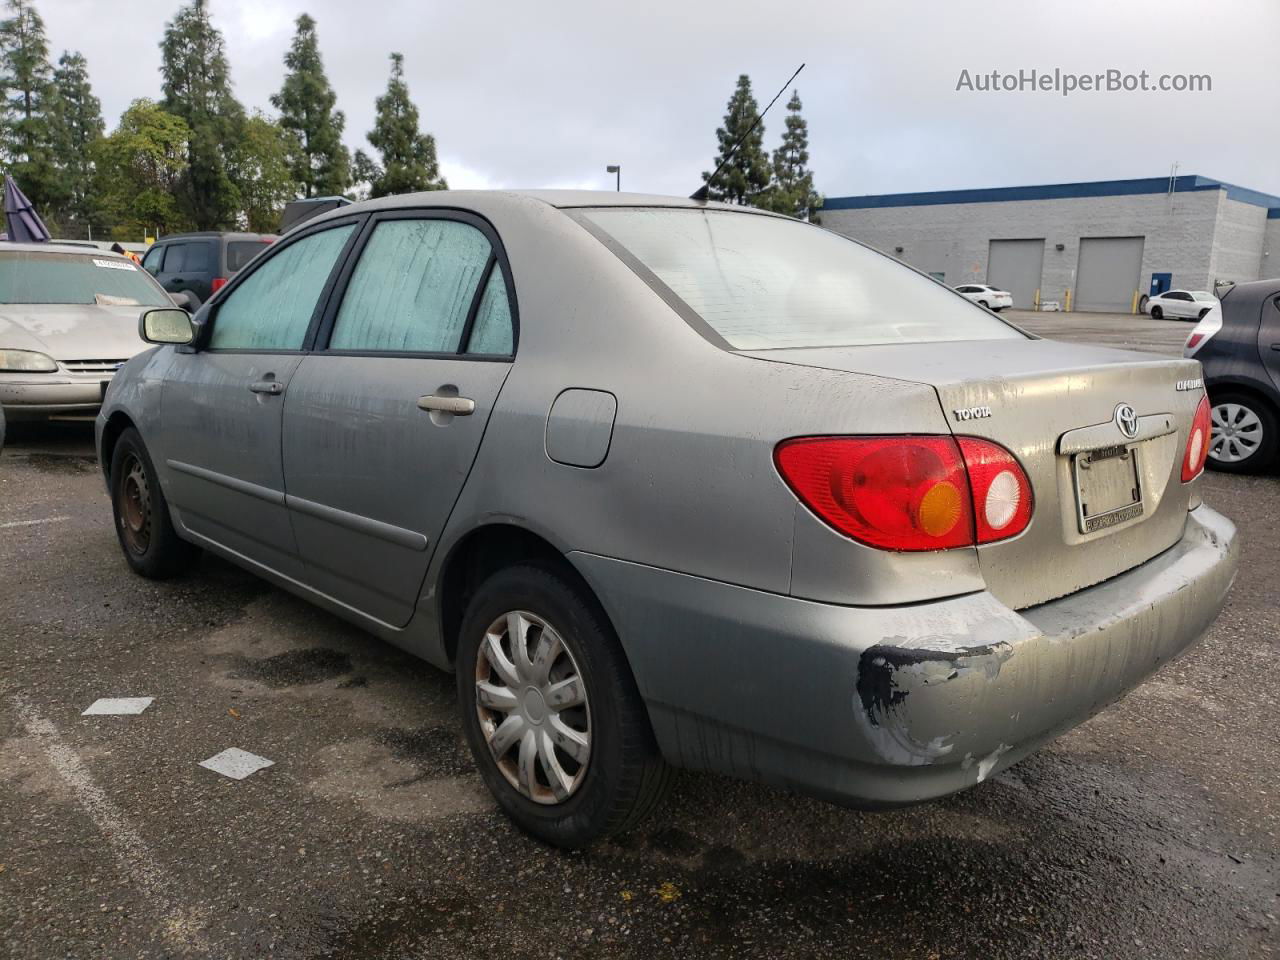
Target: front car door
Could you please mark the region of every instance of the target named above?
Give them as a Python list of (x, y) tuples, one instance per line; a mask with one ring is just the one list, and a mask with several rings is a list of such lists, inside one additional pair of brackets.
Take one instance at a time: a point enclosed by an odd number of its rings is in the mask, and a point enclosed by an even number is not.
[(281, 420), (285, 395), (322, 309), (335, 269), (355, 237), (356, 220), (308, 232), (282, 246), (245, 275), (212, 310), (207, 333), (202, 333), (196, 350), (176, 353), (163, 385), (161, 430), (170, 483), (165, 494), (191, 533), (294, 580), (302, 574), (284, 500), (284, 481), (281, 463)]
[(365, 227), (360, 252), (343, 271), (314, 352), (304, 358), (289, 387), (284, 410), (284, 469), (288, 504), (308, 585), (386, 625), (405, 626), (412, 616), (432, 552), (470, 470), (490, 414), (513, 361), (517, 318), (509, 269), (497, 235), (484, 220), (456, 211), (410, 211), (379, 215)]
[(1259, 352), (1263, 363), (1277, 390), (1280, 391), (1280, 296), (1274, 296), (1263, 302), (1261, 321), (1259, 329)]

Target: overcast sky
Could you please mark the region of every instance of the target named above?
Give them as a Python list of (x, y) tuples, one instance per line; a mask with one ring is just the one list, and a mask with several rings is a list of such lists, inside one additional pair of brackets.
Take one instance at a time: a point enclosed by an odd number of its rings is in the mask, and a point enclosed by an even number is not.
[[(268, 96), (279, 88), (295, 16), (306, 11), (316, 19), (325, 66), (347, 117), (347, 142), (363, 147), (393, 49), (405, 54), (407, 78), (425, 128), (436, 136), (444, 170), (452, 187), (614, 186), (605, 164), (621, 163), (624, 189), (683, 195), (693, 191), (715, 153), (715, 133), (738, 73), (748, 72), (762, 107), (802, 60), (808, 65), (797, 81), (809, 126), (816, 185), (827, 196), (1169, 175), (1171, 167), (1280, 195), (1280, 93), (1275, 44), (1280, 35), (1280, 2), (1270, 0), (1075, 0), (1069, 2), (909, 0), (758, 3), (747, 0), (648, 0), (642, 3), (482, 0), (207, 0), (215, 22), (226, 38), (236, 95), (250, 108), (270, 109)], [(134, 98), (159, 96), (159, 41), (180, 0), (34, 0), (46, 21), (52, 52), (83, 51), (110, 127)], [(955, 90), (963, 68), (972, 74), (1031, 70), (1209, 73), (1210, 93), (974, 93)], [(782, 129), (782, 101), (766, 119), (766, 147), (773, 149)]]

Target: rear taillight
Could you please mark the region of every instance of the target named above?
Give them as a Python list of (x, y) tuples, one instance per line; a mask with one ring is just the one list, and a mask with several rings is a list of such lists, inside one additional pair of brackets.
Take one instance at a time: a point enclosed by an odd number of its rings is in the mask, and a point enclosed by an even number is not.
[(1030, 485), (1020, 466), (1008, 451), (987, 441), (968, 438), (902, 436), (898, 437), (807, 437), (784, 441), (775, 449), (775, 461), (781, 476), (807, 507), (835, 530), (870, 546), (897, 551), (938, 550), (984, 543), (1013, 536), (1025, 529), (1033, 510)]
[(1206, 395), (1201, 398), (1195, 413), (1189, 434), (1181, 471), (1181, 481), (1186, 484), (1199, 476), (1205, 467), (1211, 436), (1210, 404)]
[(211, 283), (212, 292), (216, 292), (222, 288), (228, 281), (228, 279), (224, 277), (214, 277)]
[(1191, 357), (1211, 338), (1222, 329), (1223, 317), (1221, 306), (1216, 305), (1209, 310), (1192, 331), (1187, 340), (1184, 347), (1184, 356)]

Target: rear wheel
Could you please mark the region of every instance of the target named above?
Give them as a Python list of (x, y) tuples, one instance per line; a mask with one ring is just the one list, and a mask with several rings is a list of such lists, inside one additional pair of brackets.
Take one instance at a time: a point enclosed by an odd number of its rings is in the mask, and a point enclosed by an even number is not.
[(1156, 320), (1160, 320), (1163, 319), (1163, 313), (1162, 308), (1158, 305), (1152, 307), (1151, 312), (1151, 317)]
[(457, 687), (463, 728), (482, 777), (504, 811), (526, 832), (556, 846), (572, 848), (635, 825), (655, 807), (665, 792), (670, 775), (657, 750), (647, 715), (616, 636), (595, 600), (559, 572), (533, 565), (500, 570), (481, 585), (468, 607), (460, 632), (457, 661)]
[(984, 300), (979, 300), (978, 305), (986, 309), (990, 309), (988, 302)]
[(1227, 472), (1251, 472), (1265, 469), (1275, 463), (1280, 446), (1280, 428), (1275, 411), (1249, 394), (1221, 393), (1211, 397), (1211, 437), (1207, 463), (1215, 469)]
[(167, 579), (186, 573), (200, 556), (200, 550), (178, 537), (170, 518), (168, 506), (157, 479), (153, 464), (137, 430), (129, 427), (120, 436), (113, 451), (110, 478), (113, 511), (117, 536), (126, 559), (134, 572), (151, 579)]

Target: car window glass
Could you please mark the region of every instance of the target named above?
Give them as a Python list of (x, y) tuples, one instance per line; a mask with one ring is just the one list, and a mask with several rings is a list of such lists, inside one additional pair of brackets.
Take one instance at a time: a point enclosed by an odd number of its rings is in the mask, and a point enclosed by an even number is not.
[(186, 243), (185, 260), (182, 268), (183, 272), (198, 273), (210, 273), (214, 271), (213, 261), (214, 243), (207, 241)]
[(257, 255), (269, 249), (269, 242), (260, 241), (231, 241), (227, 243), (226, 255), (228, 272), (234, 274), (244, 267), (247, 263)]
[(119, 306), (173, 306), (171, 302), (156, 280), (129, 260), (113, 255), (77, 255), (26, 250), (4, 251), (8, 244), (0, 244), (0, 304), (63, 304)]
[(369, 240), (352, 275), (336, 320), (330, 343), (331, 349), (389, 352), (456, 352), (475, 292), (492, 251), (483, 232), (465, 223), (443, 219), (403, 220), (379, 222)]
[(146, 254), (143, 259), (143, 267), (153, 274), (159, 272), (165, 253), (165, 248), (161, 247), (153, 246)]
[(218, 308), (214, 321), (210, 344), (213, 349), (297, 350), (301, 348), (311, 318), (328, 277), (354, 226), (346, 225), (315, 233), (285, 247), (247, 276)]
[(169, 274), (181, 272), (185, 267), (185, 252), (188, 245), (184, 243), (174, 243), (166, 246), (164, 253), (162, 272)]
[(510, 355), (513, 351), (513, 330), (511, 313), (505, 283), (501, 269), (495, 264), (480, 301), (467, 349), (471, 354)]

